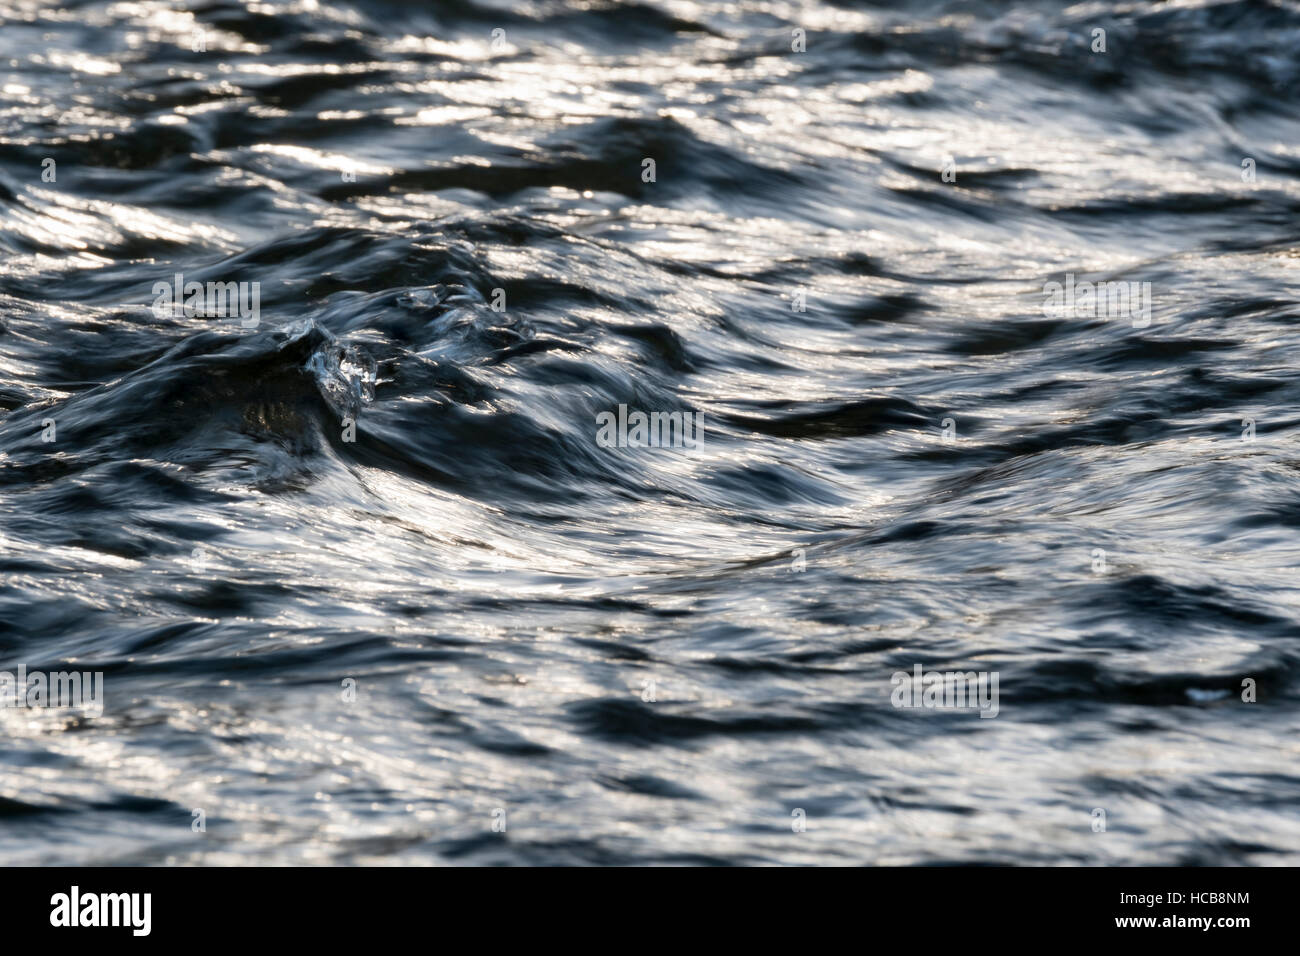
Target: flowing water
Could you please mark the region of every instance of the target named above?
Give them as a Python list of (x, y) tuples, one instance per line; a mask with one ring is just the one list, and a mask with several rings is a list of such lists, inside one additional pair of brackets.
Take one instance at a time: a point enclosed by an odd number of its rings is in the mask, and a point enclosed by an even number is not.
[[(1293, 2), (846, 2), (232, 0), (0, 1), (0, 671), (103, 673), (102, 708), (0, 707), (0, 859), (7, 863), (914, 864), (1300, 864), (1300, 338), (1300, 6)], [(917, 669), (996, 677), (996, 708), (911, 706), (895, 675)], [(637, 414), (688, 414), (670, 442), (635, 448)], [(236, 283), (230, 311), (188, 308), (190, 283)]]

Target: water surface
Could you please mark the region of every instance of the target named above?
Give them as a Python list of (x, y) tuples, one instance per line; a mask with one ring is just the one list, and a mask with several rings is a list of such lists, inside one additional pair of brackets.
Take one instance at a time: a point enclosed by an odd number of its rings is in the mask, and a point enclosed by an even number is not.
[[(0, 708), (0, 860), (28, 864), (1258, 864), (1300, 863), (1298, 280), (1300, 276), (1300, 8), (1291, 2), (889, 3), (651, 0), (641, 3), (154, 0), (72, 3), (0, 0), (0, 669), (103, 671), (104, 713)], [(998, 673), (999, 713), (892, 707), (892, 674), (915, 668)], [(700, 448), (602, 448), (596, 416), (619, 407), (704, 416)], [(259, 284), (259, 322), (154, 312), (154, 283), (187, 280)], [(1150, 283), (1150, 316), (1048, 314), (1044, 286), (1069, 281)]]

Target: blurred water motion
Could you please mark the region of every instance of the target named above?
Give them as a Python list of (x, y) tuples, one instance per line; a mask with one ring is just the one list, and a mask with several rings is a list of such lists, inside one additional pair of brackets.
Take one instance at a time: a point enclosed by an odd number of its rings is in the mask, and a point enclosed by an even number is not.
[[(0, 707), (0, 859), (7, 863), (931, 863), (1300, 864), (1297, 376), (1300, 11), (1291, 3), (787, 3), (387, 2), (363, 0), (0, 3), (0, 667), (104, 672), (104, 714)], [(893, 707), (891, 674), (925, 670), (1000, 673), (998, 715)], [(704, 416), (700, 449), (598, 444), (596, 417), (619, 408)], [(153, 314), (154, 283), (257, 283), (261, 317), (255, 328), (196, 309)], [(1151, 320), (1042, 308), (1046, 283), (1150, 283)]]

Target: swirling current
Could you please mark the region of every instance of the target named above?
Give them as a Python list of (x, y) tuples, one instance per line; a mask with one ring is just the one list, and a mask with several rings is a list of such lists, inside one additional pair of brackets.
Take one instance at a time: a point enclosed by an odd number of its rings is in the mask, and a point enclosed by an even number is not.
[[(907, 864), (1256, 865), (1300, 863), (1300, 383), (1300, 6), (1290, 0), (852, 3), (847, 0), (446, 0), (0, 0), (0, 861), (13, 864)], [(102, 696), (58, 701), (58, 675), (101, 675)]]

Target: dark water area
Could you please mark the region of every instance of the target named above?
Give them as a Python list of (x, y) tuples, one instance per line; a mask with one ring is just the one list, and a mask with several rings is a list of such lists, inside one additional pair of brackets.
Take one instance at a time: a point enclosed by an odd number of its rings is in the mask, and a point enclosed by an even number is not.
[[(651, 0), (642, 3), (155, 0), (73, 3), (0, 0), (0, 671), (103, 672), (102, 709), (0, 706), (0, 862), (11, 864), (868, 864), (1297, 865), (1300, 855), (1300, 6), (1292, 2), (890, 3)], [(923, 671), (996, 674), (997, 713), (965, 707), (898, 706), (896, 674)], [(614, 448), (599, 431), (620, 409), (702, 422), (692, 441)], [(238, 314), (158, 305), (157, 284), (236, 283)]]

